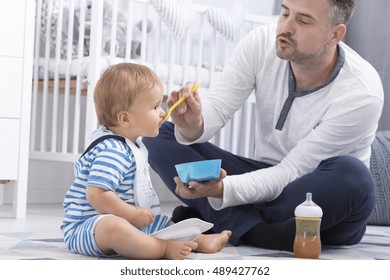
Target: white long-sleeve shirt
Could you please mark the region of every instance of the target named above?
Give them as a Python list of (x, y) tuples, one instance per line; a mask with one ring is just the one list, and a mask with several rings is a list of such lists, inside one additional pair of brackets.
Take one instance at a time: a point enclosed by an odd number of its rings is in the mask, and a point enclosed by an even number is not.
[[(176, 130), (176, 136), (179, 142), (188, 144), (206, 142), (223, 127), (231, 116), (242, 106), (254, 89), (256, 100), (255, 149), (254, 159), (274, 166), (244, 174), (227, 176), (223, 180), (224, 190), (222, 199), (208, 198), (213, 208), (220, 209), (230, 206), (270, 201), (276, 198), (287, 184), (316, 168), (322, 160), (338, 155), (353, 155), (369, 166), (371, 151), (370, 147), (376, 132), (383, 105), (383, 89), (381, 81), (375, 69), (344, 43), (339, 44), (339, 61), (333, 76), (321, 86), (311, 91), (294, 92), (295, 78), (292, 73), (288, 61), (277, 58), (275, 43), (275, 25), (260, 26), (245, 37), (232, 54), (222, 74), (213, 87), (202, 95), (204, 126), (204, 133), (197, 141), (189, 143)], [(294, 95), (290, 109), (283, 106), (290, 95)], [(285, 117), (284, 123), (277, 129), (278, 119)]]

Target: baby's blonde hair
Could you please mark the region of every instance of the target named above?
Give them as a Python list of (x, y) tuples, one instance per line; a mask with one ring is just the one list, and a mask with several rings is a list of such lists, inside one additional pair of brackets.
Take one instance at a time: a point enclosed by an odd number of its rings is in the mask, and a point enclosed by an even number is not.
[(157, 75), (149, 68), (140, 64), (126, 63), (119, 63), (108, 67), (102, 74), (95, 87), (94, 96), (95, 107), (99, 123), (108, 127), (114, 127), (118, 125), (117, 116), (119, 112), (129, 110), (138, 94), (152, 90), (163, 90), (163, 86)]

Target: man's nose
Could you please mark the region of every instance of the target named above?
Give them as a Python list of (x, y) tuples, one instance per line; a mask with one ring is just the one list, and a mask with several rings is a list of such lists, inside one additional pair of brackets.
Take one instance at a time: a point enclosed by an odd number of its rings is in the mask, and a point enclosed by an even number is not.
[(295, 26), (296, 24), (294, 18), (290, 16), (289, 16), (283, 20), (280, 24), (281, 24), (280, 32), (287, 35), (288, 36), (290, 36), (295, 33)]

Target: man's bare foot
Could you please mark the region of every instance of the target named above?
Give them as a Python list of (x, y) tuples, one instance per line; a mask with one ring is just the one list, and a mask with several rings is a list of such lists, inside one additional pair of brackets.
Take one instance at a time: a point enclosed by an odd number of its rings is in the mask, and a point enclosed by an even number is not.
[(182, 260), (186, 258), (190, 253), (190, 252), (196, 248), (197, 248), (198, 244), (196, 242), (186, 241), (177, 241), (167, 240), (167, 244), (164, 258), (166, 259), (177, 260)]
[(228, 240), (232, 233), (230, 230), (225, 230), (218, 234), (201, 234), (197, 240), (194, 241), (198, 243), (198, 247), (196, 248), (196, 252), (205, 253), (214, 253), (220, 251), (228, 241)]

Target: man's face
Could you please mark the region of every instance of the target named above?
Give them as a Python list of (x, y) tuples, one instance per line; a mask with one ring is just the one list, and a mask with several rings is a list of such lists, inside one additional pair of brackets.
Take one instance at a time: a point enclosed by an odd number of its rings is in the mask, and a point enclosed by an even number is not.
[(319, 61), (326, 52), (328, 48), (328, 43), (331, 37), (331, 30), (328, 25), (329, 19), (328, 9), (329, 5), (328, 0), (285, 0), (281, 6), (281, 12), (277, 26), (276, 43), (276, 49), (278, 57), (288, 60), (294, 63), (306, 65), (312, 64)]

